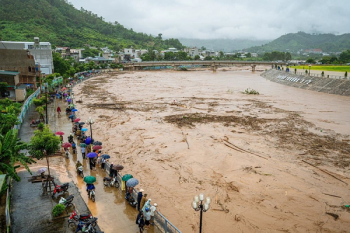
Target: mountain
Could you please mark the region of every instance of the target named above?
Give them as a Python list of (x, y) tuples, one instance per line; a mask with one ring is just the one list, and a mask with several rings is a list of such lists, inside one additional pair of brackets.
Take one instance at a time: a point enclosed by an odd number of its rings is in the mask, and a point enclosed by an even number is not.
[(283, 51), (296, 52), (302, 49), (320, 49), (325, 52), (340, 52), (347, 49), (350, 49), (350, 34), (337, 35), (331, 34), (310, 34), (302, 32), (292, 33), (284, 35), (264, 45), (260, 46), (257, 46), (244, 50), (250, 52), (256, 52), (261, 53), (275, 51)]
[(93, 13), (82, 8), (79, 10), (66, 0), (0, 0), (0, 40), (6, 41), (33, 41), (33, 37), (38, 36), (41, 41), (49, 41), (52, 45), (57, 46), (82, 47), (87, 44), (98, 47), (108, 46), (115, 50), (127, 47), (157, 49), (163, 49), (173, 47), (180, 49), (184, 46), (176, 39), (169, 39), (163, 40), (160, 35), (156, 37), (142, 33), (138, 33), (126, 28), (117, 22), (105, 22), (103, 18)]
[(216, 51), (231, 52), (236, 50), (240, 50), (254, 46), (259, 46), (263, 44), (270, 42), (266, 40), (260, 40), (238, 39), (209, 39), (205, 40), (199, 39), (193, 39), (179, 38), (180, 42), (184, 45), (188, 47), (196, 47), (200, 48), (203, 46), (207, 49)]

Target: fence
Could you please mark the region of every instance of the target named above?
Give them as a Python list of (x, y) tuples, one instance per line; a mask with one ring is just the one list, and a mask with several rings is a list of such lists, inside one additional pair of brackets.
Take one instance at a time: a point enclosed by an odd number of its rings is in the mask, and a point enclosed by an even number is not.
[(331, 78), (334, 79), (349, 79), (350, 81), (350, 77), (341, 76), (335, 75), (326, 75), (318, 74), (314, 74), (310, 72), (310, 76), (308, 73), (302, 72), (297, 72), (295, 73), (294, 71), (290, 71), (289, 73), (293, 73), (294, 74), (306, 76), (317, 77)]
[(28, 109), (32, 103), (33, 98), (34, 98), (40, 94), (40, 88), (39, 88), (27, 98), (23, 104), (22, 108), (21, 109), (21, 113), (19, 115), (18, 119), (19, 123), (13, 127), (16, 129), (20, 129), (21, 123), (22, 125), (23, 120), (25, 117), (26, 113), (28, 110)]
[[(158, 211), (156, 211), (155, 214), (154, 218), (155, 226), (158, 227), (159, 230), (165, 233), (181, 233), (181, 231), (176, 228), (171, 222)], [(134, 187), (133, 190), (132, 197), (135, 199), (133, 200), (137, 200), (138, 193), (136, 189)], [(106, 171), (109, 175), (110, 171), (110, 163), (107, 162), (105, 166)], [(121, 175), (118, 171), (117, 178), (117, 180), (121, 185), (122, 177)]]

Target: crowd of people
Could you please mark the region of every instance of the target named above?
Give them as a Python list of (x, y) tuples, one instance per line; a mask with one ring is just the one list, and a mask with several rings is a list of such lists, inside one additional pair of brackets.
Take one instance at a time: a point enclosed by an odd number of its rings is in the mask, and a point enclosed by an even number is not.
[[(155, 212), (157, 209), (157, 203), (151, 204), (151, 199), (148, 199), (147, 194), (143, 194), (144, 190), (140, 189), (138, 193), (136, 207), (138, 211), (138, 214), (136, 218), (136, 223), (138, 226), (141, 233), (150, 227), (150, 225), (154, 225)], [(69, 117), (72, 123), (72, 133), (68, 137), (68, 142), (72, 144), (73, 154), (76, 149), (76, 145), (74, 141), (74, 134), (77, 138), (77, 140), (86, 145), (86, 141), (91, 141), (91, 145), (93, 144), (93, 140), (88, 136), (86, 136), (84, 130), (82, 132), (83, 124), (77, 124), (73, 121), (78, 117), (71, 111), (74, 109), (74, 105), (70, 102), (71, 98), (68, 91), (67, 93), (61, 91), (57, 93), (57, 98), (61, 98), (67, 101), (68, 105), (66, 109), (66, 113)], [(96, 170), (96, 165), (99, 164), (101, 165), (101, 169), (106, 169), (106, 161), (101, 155), (101, 150), (97, 150), (93, 151), (91, 146), (81, 146), (82, 159), (87, 159), (86, 155), (91, 152), (95, 152), (99, 155), (93, 158), (89, 158), (89, 162), (90, 170)], [(113, 168), (113, 162), (109, 168), (109, 176), (112, 178), (118, 176), (118, 171)], [(128, 199), (128, 197), (132, 198), (133, 187), (127, 187), (126, 194), (125, 198)], [(87, 185), (87, 192), (96, 188), (92, 185)], [(57, 108), (57, 114), (59, 118), (61, 111), (59, 104)], [(81, 162), (77, 160), (76, 168), (82, 166)], [(60, 136), (62, 142), (63, 144), (63, 136)]]

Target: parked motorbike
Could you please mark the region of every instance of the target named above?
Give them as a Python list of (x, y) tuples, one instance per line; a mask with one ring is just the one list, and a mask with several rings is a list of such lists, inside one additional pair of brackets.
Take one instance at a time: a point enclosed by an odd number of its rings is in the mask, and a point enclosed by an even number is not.
[(84, 166), (81, 166), (77, 168), (78, 175), (79, 175), (83, 178), (84, 178), (83, 167)]
[(30, 125), (32, 127), (37, 127), (40, 123), (42, 121), (38, 120), (35, 120), (31, 122)]
[(73, 205), (73, 202), (72, 204), (74, 197), (74, 195), (69, 195), (66, 199), (62, 197), (61, 198), (59, 202), (59, 204), (61, 204), (65, 205), (66, 208)]
[(113, 187), (113, 186), (117, 188), (119, 188), (119, 182), (118, 182), (116, 177), (112, 178), (108, 177), (104, 177), (103, 182), (104, 182), (104, 186)]
[(137, 202), (136, 200), (135, 202), (135, 200), (130, 193), (127, 193), (125, 197), (125, 198), (132, 207), (136, 208)]
[(97, 223), (97, 219), (99, 218), (94, 217), (94, 218), (90, 220), (87, 222), (79, 222), (78, 227), (82, 232), (87, 233), (95, 233), (97, 232), (95, 228), (95, 227)]
[(92, 214), (84, 214), (78, 215), (75, 211), (74, 209), (73, 212), (68, 220), (68, 226), (70, 227), (75, 226), (81, 222), (85, 222), (85, 223), (90, 221), (92, 218), (93, 220), (93, 218)]
[(95, 191), (93, 190), (89, 190), (88, 193), (89, 198), (94, 202), (95, 202)]
[(52, 195), (53, 198), (56, 193), (60, 193), (63, 192), (63, 193), (67, 191), (69, 187), (69, 183), (64, 183), (64, 184), (60, 186), (61, 185), (56, 185)]

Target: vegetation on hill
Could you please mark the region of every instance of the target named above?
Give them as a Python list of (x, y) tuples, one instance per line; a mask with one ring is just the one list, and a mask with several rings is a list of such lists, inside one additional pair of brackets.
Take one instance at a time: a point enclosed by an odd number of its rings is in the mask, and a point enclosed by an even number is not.
[(170, 39), (162, 40), (162, 33), (155, 37), (144, 33), (138, 33), (126, 28), (117, 22), (105, 22), (103, 18), (93, 13), (82, 8), (78, 10), (70, 3), (66, 0), (1, 0), (0, 15), (0, 40), (9, 41), (33, 41), (33, 37), (38, 36), (41, 41), (49, 41), (55, 46), (82, 47), (87, 44), (98, 47), (102, 47), (107, 46), (117, 51), (125, 47), (163, 49), (173, 47), (179, 49), (183, 48), (182, 44), (176, 39)]
[(251, 52), (256, 52), (260, 53), (276, 51), (283, 51), (296, 52), (302, 49), (320, 49), (324, 52), (340, 52), (346, 49), (350, 49), (350, 34), (337, 35), (329, 34), (318, 34), (314, 35), (301, 32), (296, 33), (290, 33), (282, 36), (274, 40), (269, 43), (259, 46), (252, 47), (245, 50)]
[(190, 47), (204, 48), (210, 50), (219, 51), (230, 52), (244, 49), (249, 48), (253, 46), (259, 46), (263, 44), (265, 44), (269, 42), (268, 40), (261, 40), (239, 39), (191, 39), (179, 38), (180, 42), (184, 45)]

